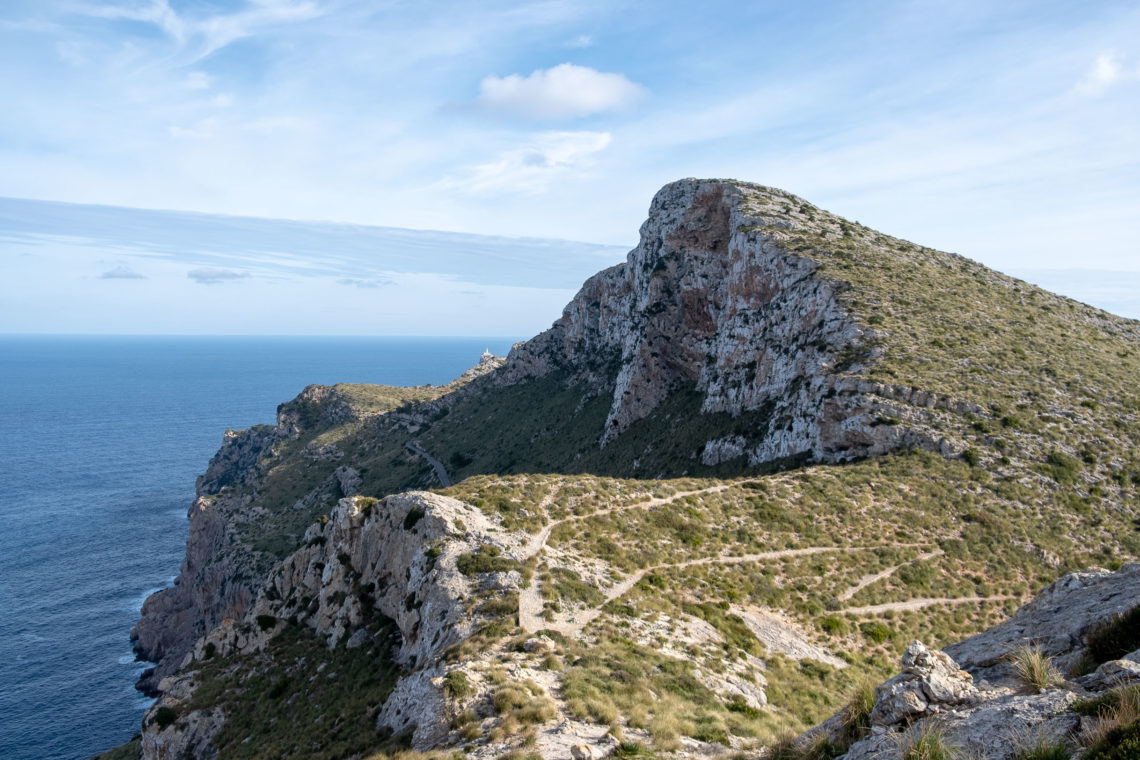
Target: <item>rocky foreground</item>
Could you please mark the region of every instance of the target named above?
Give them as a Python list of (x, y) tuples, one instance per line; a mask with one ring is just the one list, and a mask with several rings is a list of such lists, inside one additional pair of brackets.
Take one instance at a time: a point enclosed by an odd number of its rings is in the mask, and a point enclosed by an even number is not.
[[(1094, 570), (1069, 574), (1051, 584), (1004, 623), (940, 651), (932, 651), (916, 640), (903, 654), (900, 673), (876, 687), (857, 717), (852, 706), (796, 739), (792, 746), (802, 753), (841, 753), (848, 760), (892, 760), (913, 749), (922, 737), (964, 757), (991, 760), (1025, 757), (1036, 748), (1050, 748), (1066, 757), (1105, 738), (1111, 728), (1136, 727), (1140, 714), (1112, 715), (1112, 710), (1080, 709), (1094, 704), (1116, 707), (1129, 684), (1140, 684), (1140, 564), (1128, 564), (1116, 572)], [(1123, 698), (1137, 700), (1140, 692)]]

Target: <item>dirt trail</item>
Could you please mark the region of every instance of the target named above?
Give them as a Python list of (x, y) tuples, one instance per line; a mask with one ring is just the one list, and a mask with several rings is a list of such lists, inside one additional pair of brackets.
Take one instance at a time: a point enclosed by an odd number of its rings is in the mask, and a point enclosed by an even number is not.
[(840, 601), (847, 601), (864, 588), (876, 582), (892, 575), (901, 568), (917, 562), (928, 560), (944, 554), (943, 550), (937, 549), (930, 552), (920, 555), (914, 559), (886, 569), (878, 573), (863, 576), (856, 584), (843, 592), (836, 598)]
[(804, 556), (825, 553), (863, 551), (880, 547), (809, 547), (735, 556), (705, 557), (678, 563), (668, 563), (640, 569), (605, 591), (603, 601), (594, 607), (565, 615), (556, 615), (554, 620), (546, 621), (541, 618), (542, 607), (540, 591), (534, 583), (529, 590), (537, 599), (537, 612), (532, 603), (527, 610), (529, 614), (525, 621), (523, 615), (523, 601), (527, 594), (520, 594), (520, 625), (529, 632), (545, 629), (555, 630), (567, 636), (576, 636), (591, 622), (601, 615), (603, 607), (610, 602), (626, 594), (649, 573), (659, 570), (714, 564), (734, 564), (754, 562), (797, 556)]
[(961, 604), (1006, 601), (1012, 600), (1023, 601), (1023, 597), (1004, 595), (986, 597), (974, 596), (951, 598), (920, 598), (902, 602), (894, 602), (868, 606), (843, 608), (840, 612), (854, 614), (876, 614), (889, 611), (912, 611), (935, 605), (944, 604), (956, 605)]
[[(634, 509), (649, 509), (669, 504), (685, 497), (720, 492), (751, 480), (728, 484), (723, 484), (702, 489), (678, 492), (666, 497), (656, 497), (645, 501), (609, 507), (589, 514), (569, 516), (549, 523), (524, 546), (522, 560), (525, 561), (536, 556), (541, 552), (554, 529), (564, 524)], [(560, 629), (551, 624), (546, 623), (541, 617), (543, 605), (539, 582), (536, 577), (529, 586), (519, 592), (519, 624), (525, 631), (532, 632), (545, 628)], [(553, 501), (555, 491), (545, 497), (539, 506), (547, 506)]]

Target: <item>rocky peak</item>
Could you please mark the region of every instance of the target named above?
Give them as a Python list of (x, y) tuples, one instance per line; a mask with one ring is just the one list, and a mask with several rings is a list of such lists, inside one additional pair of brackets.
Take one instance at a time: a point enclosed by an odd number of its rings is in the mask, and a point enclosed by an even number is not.
[(658, 408), (671, 393), (688, 388), (703, 394), (702, 413), (759, 413), (759, 426), (704, 442), (700, 458), (707, 465), (746, 455), (750, 464), (795, 456), (829, 462), (880, 453), (905, 442), (935, 448), (939, 441), (912, 428), (873, 430), (879, 404), (857, 380), (862, 365), (874, 359), (874, 331), (847, 312), (839, 297), (847, 285), (819, 276), (817, 261), (791, 252), (772, 231), (806, 223), (769, 214), (772, 203), (792, 198), (780, 191), (732, 181), (686, 179), (666, 185), (654, 198), (638, 244), (623, 263), (590, 278), (550, 330), (512, 349), (502, 381), (512, 384), (560, 370), (592, 383), (613, 398), (600, 440), (603, 445)]

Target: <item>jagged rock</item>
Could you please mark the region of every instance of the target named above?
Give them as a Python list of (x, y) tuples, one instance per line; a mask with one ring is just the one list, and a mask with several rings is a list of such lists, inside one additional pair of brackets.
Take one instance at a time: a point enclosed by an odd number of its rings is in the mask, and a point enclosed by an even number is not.
[(197, 760), (214, 760), (219, 752), (211, 743), (213, 738), (225, 723), (225, 716), (220, 709), (197, 710), (180, 717), (169, 726), (159, 729), (153, 717), (162, 706), (161, 702), (149, 710), (144, 717), (144, 725), (150, 725), (152, 730), (144, 730), (142, 737), (142, 756), (148, 760), (183, 760), (188, 757)]
[(336, 469), (334, 473), (340, 488), (341, 494), (346, 497), (358, 494), (363, 481), (360, 474), (356, 469), (346, 466), (341, 466)]
[(570, 753), (573, 760), (594, 760), (597, 756), (591, 746), (582, 744), (576, 744), (571, 746)]
[[(1066, 659), (1078, 658), (1083, 650), (1082, 637), (1089, 630), (1136, 605), (1139, 565), (1132, 564), (1112, 573), (1100, 569), (1069, 574), (1052, 583), (1005, 622), (940, 652), (931, 652), (916, 641), (907, 648), (901, 673), (878, 686), (871, 716), (872, 732), (849, 746), (844, 760), (896, 760), (906, 731), (920, 731), (935, 721), (947, 744), (958, 747), (963, 756), (983, 760), (1006, 760), (1031, 740), (1068, 741), (1082, 726), (1082, 718), (1070, 709), (1079, 699), (1140, 678), (1140, 664), (1131, 652), (1126, 658), (1102, 664), (1094, 673), (1040, 693), (1026, 694), (1019, 683), (1016, 689), (983, 681), (979, 688), (972, 683), (969, 673), (960, 670), (948, 653), (957, 652), (978, 672), (993, 672), (993, 660), (1001, 661), (1013, 647), (1029, 641), (1044, 641), (1047, 653)], [(797, 738), (802, 747), (821, 737), (837, 745), (844, 740), (842, 712)]]
[(1082, 642), (1089, 632), (1140, 603), (1140, 563), (1125, 564), (1116, 572), (1098, 569), (1067, 574), (1045, 588), (1031, 601), (1022, 607), (1007, 621), (982, 633), (946, 647), (945, 651), (976, 677), (997, 682), (1009, 679), (1011, 671), (1005, 659), (1011, 651), (1024, 644), (1037, 644), (1064, 672), (1077, 662), (1083, 653)]
[(1123, 685), (1136, 681), (1140, 681), (1140, 662), (1127, 659), (1122, 659), (1104, 662), (1092, 673), (1075, 680), (1083, 687), (1091, 691), (1098, 691)]
[(871, 714), (871, 724), (878, 726), (891, 726), (909, 721), (927, 714), (941, 711), (945, 706), (961, 704), (975, 698), (977, 691), (969, 674), (958, 667), (954, 660), (942, 652), (930, 651), (920, 642), (914, 641), (907, 648), (902, 658), (902, 672), (879, 686), (875, 693), (875, 704)]

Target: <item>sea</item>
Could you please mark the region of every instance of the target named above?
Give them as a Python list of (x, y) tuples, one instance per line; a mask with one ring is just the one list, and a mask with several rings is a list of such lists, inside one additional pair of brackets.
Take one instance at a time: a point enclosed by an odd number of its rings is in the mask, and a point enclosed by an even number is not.
[(172, 582), (183, 556), (196, 478), (220, 444), (224, 430), (274, 422), (276, 407), (312, 383), (363, 382), (397, 385), (444, 384), (476, 364), (483, 350), (505, 355), (513, 338), (151, 337), (0, 336), (0, 759), (19, 760), (88, 758), (131, 739), (150, 701), (132, 687), (147, 664), (135, 661), (128, 636), (146, 596)]

